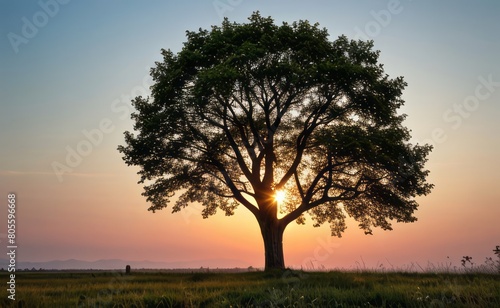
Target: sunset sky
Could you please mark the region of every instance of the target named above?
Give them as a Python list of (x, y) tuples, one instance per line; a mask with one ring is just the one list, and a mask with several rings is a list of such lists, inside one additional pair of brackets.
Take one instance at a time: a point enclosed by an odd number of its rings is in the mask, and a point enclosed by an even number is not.
[(202, 219), (199, 205), (194, 205), (183, 212), (172, 214), (170, 208), (154, 213), (148, 212), (136, 168), (126, 166), (116, 146), (124, 143), (123, 132), (132, 128), (130, 99), (138, 95), (147, 96), (151, 82), (148, 71), (160, 57), (160, 48), (179, 52), (185, 39), (185, 31), (219, 25), (225, 15), (232, 21), (243, 22), (256, 10), (280, 23), (304, 19), (328, 29), (332, 40), (343, 34), (351, 38), (374, 40), (376, 49), (381, 51), (380, 61), (391, 77), (404, 76), (408, 84), (403, 96), (406, 102), (401, 112), (408, 114), (405, 125), (412, 130), (413, 142), (434, 144), (434, 149), (426, 166), (431, 172), (428, 180), (436, 186), (430, 195), (419, 198), (418, 222), (410, 224), (393, 224), (394, 231), (374, 230), (374, 236), (366, 236), (352, 220), (342, 238), (330, 237), (329, 227), (313, 228), (310, 222), (304, 226), (290, 224), (284, 233), (285, 265), (295, 267), (355, 268), (364, 263), (371, 268), (379, 266), (405, 268), (417, 263), (423, 267), (451, 261), (459, 267), (462, 256), (469, 255), (478, 264), (493, 256), (492, 250), (500, 243), (500, 92), (500, 2), (493, 0), (474, 1), (458, 0), (269, 1), (264, 0), (153, 1), (72, 1), (66, 0), (0, 1), (0, 235), (2, 255), (6, 258), (7, 193), (17, 194), (18, 261), (125, 259), (172, 262), (220, 259), (219, 267), (232, 265), (264, 267), (264, 249), (257, 221), (241, 206), (231, 218), (221, 213), (208, 219)]

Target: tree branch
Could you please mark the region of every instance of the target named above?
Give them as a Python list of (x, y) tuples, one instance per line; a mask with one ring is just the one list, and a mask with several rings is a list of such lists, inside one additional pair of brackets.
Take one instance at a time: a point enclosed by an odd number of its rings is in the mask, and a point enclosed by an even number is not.
[[(229, 174), (222, 164), (218, 162), (216, 165), (217, 169), (220, 171), (224, 178), (228, 186), (234, 195), (234, 198), (254, 214), (254, 215), (257, 219), (259, 216), (259, 211), (257, 207), (252, 204), (242, 195), (240, 190), (238, 189), (233, 181), (229, 175)], [(246, 192), (244, 192), (248, 194), (250, 193)]]

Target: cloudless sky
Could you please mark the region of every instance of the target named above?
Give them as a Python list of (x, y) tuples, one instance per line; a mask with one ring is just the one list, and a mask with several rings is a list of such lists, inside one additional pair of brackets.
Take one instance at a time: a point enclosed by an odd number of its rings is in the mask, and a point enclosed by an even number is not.
[(182, 213), (171, 214), (169, 208), (155, 213), (148, 212), (136, 168), (126, 166), (116, 148), (123, 143), (123, 132), (132, 128), (130, 99), (138, 95), (147, 96), (150, 84), (149, 70), (160, 57), (161, 48), (180, 51), (187, 30), (207, 29), (222, 22), (223, 17), (244, 23), (253, 11), (259, 10), (263, 16), (272, 16), (277, 23), (306, 19), (328, 29), (332, 40), (342, 34), (352, 38), (373, 39), (387, 73), (392, 77), (404, 76), (408, 84), (403, 96), (406, 102), (401, 111), (408, 114), (406, 125), (412, 129), (413, 143), (433, 143), (434, 149), (426, 166), (431, 172), (429, 181), (437, 186), (429, 196), (419, 198), (418, 222), (411, 224), (394, 224), (394, 231), (375, 230), (373, 236), (366, 236), (352, 220), (342, 238), (331, 238), (328, 226), (316, 228), (291, 224), (285, 232), (284, 246), (286, 266), (304, 266), (353, 268), (365, 261), (367, 267), (384, 266), (438, 265), (449, 260), (459, 267), (462, 256), (470, 255), (476, 263), (482, 263), (500, 243), (500, 166), (500, 60), (500, 2), (494, 0), (468, 1), (395, 0), (327, 1), (212, 0), (208, 1), (24, 1), (0, 0), (0, 201), (1, 251), (6, 249), (7, 193), (17, 193), (18, 261), (41, 261), (69, 259), (95, 260), (117, 258), (132, 260), (170, 261), (220, 259), (219, 268), (229, 264), (262, 267), (264, 263), (263, 245), (256, 220), (241, 206), (232, 218), (219, 214), (206, 220), (202, 219), (199, 205), (194, 205)]

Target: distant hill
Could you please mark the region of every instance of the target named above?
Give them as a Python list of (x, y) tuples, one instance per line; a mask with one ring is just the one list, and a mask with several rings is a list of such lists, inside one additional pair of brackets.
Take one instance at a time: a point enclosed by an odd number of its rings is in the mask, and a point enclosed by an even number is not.
[[(141, 269), (170, 269), (193, 268), (198, 268), (202, 267), (207, 268), (246, 268), (252, 265), (240, 260), (224, 259), (200, 260), (172, 262), (156, 262), (144, 260), (145, 261), (130, 261), (119, 259), (106, 259), (94, 261), (87, 261), (72, 259), (67, 260), (56, 260), (44, 262), (17, 262), (16, 269), (22, 270), (36, 268), (34, 269), (57, 270), (86, 270), (88, 269), (105, 270), (124, 269), (126, 265), (130, 265), (132, 268)], [(0, 268), (7, 269), (9, 260), (7, 259), (0, 259)]]

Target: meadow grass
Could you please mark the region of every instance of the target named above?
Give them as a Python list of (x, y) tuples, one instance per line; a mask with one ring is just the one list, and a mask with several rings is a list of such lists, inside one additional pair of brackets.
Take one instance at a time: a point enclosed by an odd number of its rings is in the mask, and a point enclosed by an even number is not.
[(209, 273), (135, 272), (128, 276), (120, 272), (21, 272), (16, 275), (16, 302), (9, 300), (5, 291), (0, 303), (1, 307), (84, 307), (449, 307), (500, 307), (500, 276), (496, 274), (472, 273), (433, 273), (377, 272), (308, 272), (289, 270), (282, 272)]

